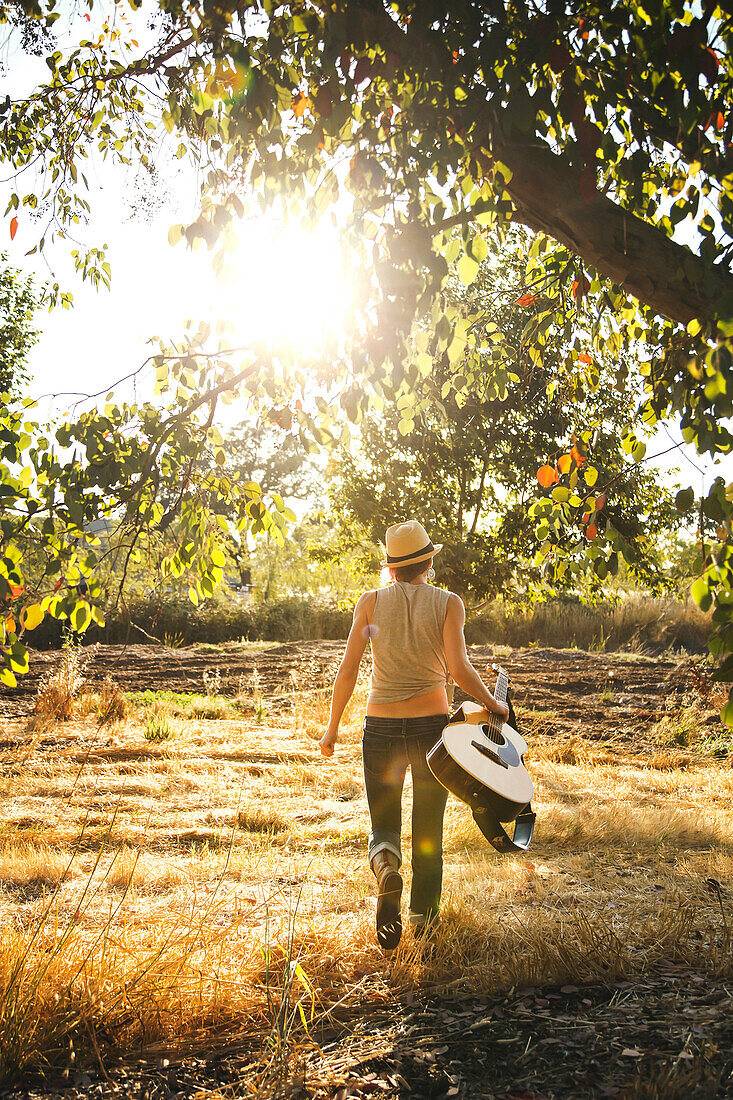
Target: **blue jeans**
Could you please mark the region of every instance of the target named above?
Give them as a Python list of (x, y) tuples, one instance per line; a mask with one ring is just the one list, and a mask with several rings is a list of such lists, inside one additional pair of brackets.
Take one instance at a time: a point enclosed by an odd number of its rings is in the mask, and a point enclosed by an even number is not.
[(412, 820), (412, 881), (410, 903), (410, 922), (420, 924), (438, 915), (441, 895), (443, 863), (442, 854), (443, 821), (448, 792), (431, 773), (426, 762), (426, 754), (436, 743), (449, 718), (446, 714), (415, 718), (388, 718), (368, 716), (364, 719), (362, 748), (366, 791), (371, 821), (368, 853), (370, 862), (378, 852), (386, 849), (394, 854), (401, 864), (401, 800), (407, 766), (411, 766), (413, 791)]

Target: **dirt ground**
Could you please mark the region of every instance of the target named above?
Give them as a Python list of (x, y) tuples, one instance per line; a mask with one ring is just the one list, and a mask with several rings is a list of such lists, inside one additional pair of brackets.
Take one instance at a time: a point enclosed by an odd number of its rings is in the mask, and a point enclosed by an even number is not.
[[(670, 701), (690, 690), (709, 687), (699, 658), (666, 658), (641, 655), (532, 648), (517, 650), (494, 646), (471, 646), (469, 655), (477, 668), (484, 669), (492, 663), (501, 663), (510, 674), (514, 703), (547, 717), (547, 732), (580, 735), (592, 739), (644, 740), (644, 730), (667, 713)], [(203, 645), (181, 649), (143, 645), (90, 647), (84, 675), (94, 683), (110, 675), (124, 691), (163, 690), (198, 692), (205, 690), (205, 677), (219, 674), (222, 694), (233, 694), (252, 684), (254, 675), (271, 706), (298, 706), (298, 695), (331, 683), (345, 646), (341, 640), (279, 644)], [(59, 653), (31, 651), (29, 672), (15, 689), (0, 688), (0, 717), (14, 718), (30, 713), (40, 680), (58, 663)], [(707, 718), (711, 726), (719, 725), (714, 709)]]
[[(733, 1095), (733, 1032), (731, 966), (696, 965), (695, 950), (728, 950), (733, 861), (727, 836), (730, 760), (673, 742), (660, 749), (660, 728), (693, 701), (700, 734), (713, 743), (720, 736), (719, 699), (699, 658), (472, 646), (471, 658), (480, 670), (494, 659), (510, 672), (517, 711), (544, 750), (536, 765), (541, 829), (528, 859), (502, 863), (461, 830), (457, 807), (449, 810), (448, 851), (458, 897), (479, 874), (474, 910), (457, 913), (466, 922), (491, 914), (495, 938), (485, 940), (487, 993), (461, 972), (419, 967), (420, 981), (399, 982), (371, 948), (355, 977), (363, 995), (337, 1002), (307, 1041), (294, 1044), (283, 1079), (257, 1077), (255, 1070), (262, 1053), (261, 1023), (185, 1055), (160, 1041), (123, 1057), (88, 1058), (42, 1079), (30, 1075), (0, 1091), (7, 1098), (182, 1100), (254, 1096), (317, 1100), (376, 1097), (554, 1100), (591, 1097), (695, 1099)], [(182, 869), (170, 889), (189, 890), (188, 848), (199, 852), (198, 890), (206, 889), (202, 843), (214, 864), (215, 843), (232, 814), (235, 769), (248, 771), (254, 804), (281, 789), (284, 819), (297, 823), (293, 852), (251, 832), (242, 841), (244, 903), (255, 905), (252, 866), (269, 890), (307, 849), (323, 882), (311, 901), (318, 920), (324, 911), (333, 935), (343, 919), (343, 942), (370, 936), (371, 886), (363, 862), (365, 806), (358, 780), (358, 719), (345, 753), (349, 775), (321, 771), (314, 740), (322, 713), (305, 730), (301, 711), (331, 681), (344, 647), (340, 641), (263, 646), (205, 646), (176, 650), (147, 646), (100, 646), (90, 652), (84, 675), (94, 683), (111, 675), (125, 691), (162, 690), (202, 693), (215, 677), (220, 695), (262, 694), (269, 715), (263, 727), (203, 720), (182, 730), (170, 750), (142, 742), (134, 729), (100, 741), (93, 722), (29, 737), (24, 726), (40, 681), (60, 659), (56, 653), (31, 654), (31, 672), (18, 689), (0, 694), (0, 758), (6, 776), (0, 818), (7, 842), (67, 843), (79, 826), (72, 817), (98, 810), (100, 831), (118, 796), (125, 844), (149, 844), (149, 863), (128, 920), (144, 922), (157, 904), (176, 860)], [(609, 963), (607, 980), (587, 976), (604, 972), (602, 941), (588, 967), (577, 953), (566, 980), (491, 990), (492, 942), (498, 968), (505, 965), (501, 920), (521, 914), (526, 932), (547, 913), (569, 929), (579, 910), (614, 912), (631, 880), (644, 905), (713, 913), (711, 942), (689, 916), (686, 951), (654, 950), (654, 932), (624, 929), (625, 913), (614, 927), (633, 942), (624, 967)], [(90, 771), (89, 787), (75, 781), (65, 820), (53, 808), (53, 776), (64, 766), (74, 776), (82, 765)], [(20, 923), (37, 903), (32, 885), (5, 886)], [(327, 882), (318, 860), (331, 850), (351, 882)], [(285, 785), (295, 767), (314, 809), (302, 813), (303, 794)], [(625, 840), (623, 822), (647, 815), (652, 824)], [(35, 778), (21, 798), (13, 788), (28, 773)], [(696, 787), (708, 792), (698, 821)], [(655, 836), (654, 813), (670, 827)], [(637, 949), (652, 961), (635, 967)], [(168, 804), (177, 811), (175, 822), (166, 820)], [(680, 818), (669, 810), (678, 799)]]

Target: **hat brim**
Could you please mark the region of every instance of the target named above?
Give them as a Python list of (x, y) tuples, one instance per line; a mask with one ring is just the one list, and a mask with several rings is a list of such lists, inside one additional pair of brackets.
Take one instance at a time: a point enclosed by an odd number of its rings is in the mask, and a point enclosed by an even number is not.
[(405, 566), (419, 563), (428, 560), (438, 554), (443, 547), (443, 544), (436, 544), (430, 552), (403, 559), (397, 562), (390, 562), (384, 559), (380, 564), (380, 568), (401, 568)]

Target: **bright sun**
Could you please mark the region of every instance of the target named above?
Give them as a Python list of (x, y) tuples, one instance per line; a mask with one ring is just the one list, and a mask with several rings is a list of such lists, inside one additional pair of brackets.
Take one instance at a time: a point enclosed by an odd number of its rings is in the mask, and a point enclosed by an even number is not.
[(314, 233), (296, 226), (278, 226), (264, 218), (246, 224), (239, 232), (239, 246), (231, 258), (229, 274), (223, 283), (221, 304), (235, 325), (235, 340), (245, 343), (264, 339), (273, 344), (317, 352), (326, 338), (341, 340), (350, 304), (351, 284), (344, 271), (338, 233), (334, 228), (322, 224)]

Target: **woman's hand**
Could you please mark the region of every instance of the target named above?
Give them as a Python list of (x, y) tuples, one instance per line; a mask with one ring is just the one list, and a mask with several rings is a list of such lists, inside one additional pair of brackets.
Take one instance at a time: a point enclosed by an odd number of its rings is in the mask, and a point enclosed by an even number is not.
[(491, 704), (484, 707), (488, 714), (493, 714), (501, 717), (503, 722), (507, 722), (509, 717), (509, 711), (508, 706), (500, 702), (491, 695)]
[(334, 753), (334, 749), (338, 736), (337, 732), (326, 731), (319, 743), (321, 754), (325, 757), (331, 757)]

